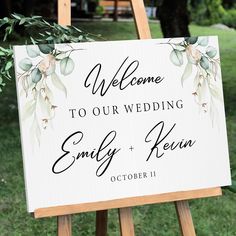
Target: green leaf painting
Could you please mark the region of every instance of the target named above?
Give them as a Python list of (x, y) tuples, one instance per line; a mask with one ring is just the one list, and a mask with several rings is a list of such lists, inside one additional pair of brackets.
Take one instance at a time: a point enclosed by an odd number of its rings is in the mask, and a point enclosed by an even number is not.
[(176, 49), (173, 49), (170, 55), (170, 58), (171, 62), (177, 66), (181, 66), (183, 63), (183, 57), (182, 52)]
[(200, 66), (204, 69), (206, 70), (209, 69), (209, 62), (207, 58), (208, 57), (202, 56), (200, 60)]
[(185, 41), (190, 44), (194, 44), (198, 41), (198, 37), (187, 37), (186, 36)]
[(38, 46), (34, 45), (27, 45), (26, 48), (27, 53), (29, 57), (34, 58), (40, 55), (40, 52)]
[(29, 71), (31, 69), (32, 65), (32, 63), (30, 59), (29, 58), (26, 58), (22, 59), (19, 63), (19, 67), (24, 71)]
[(199, 37), (198, 40), (198, 45), (203, 46), (204, 46), (204, 47), (208, 45), (209, 40), (208, 37)]
[(55, 48), (55, 45), (53, 44), (40, 44), (42, 45), (38, 45), (39, 49), (42, 53), (47, 54), (51, 53)]
[(214, 58), (216, 56), (217, 52), (217, 51), (214, 47), (210, 46), (209, 45), (206, 49), (206, 53), (210, 58)]
[(41, 80), (42, 76), (41, 72), (40, 71), (38, 68), (36, 68), (32, 70), (31, 74), (31, 78), (33, 83), (37, 83)]
[(68, 75), (73, 72), (75, 64), (74, 66), (74, 64), (73, 60), (71, 58), (67, 57), (65, 58), (63, 58), (60, 62), (60, 68), (61, 74), (66, 75), (64, 76)]

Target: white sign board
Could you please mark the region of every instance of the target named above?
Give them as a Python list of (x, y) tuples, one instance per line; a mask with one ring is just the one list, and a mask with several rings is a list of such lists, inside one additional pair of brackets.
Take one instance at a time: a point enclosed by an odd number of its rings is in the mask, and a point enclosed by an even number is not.
[(14, 50), (19, 110), (28, 211), (32, 213), (35, 209), (54, 206), (94, 202), (131, 197), (231, 185), (226, 130), (218, 42), (217, 37), (185, 38), (125, 41), (48, 45), (15, 46)]

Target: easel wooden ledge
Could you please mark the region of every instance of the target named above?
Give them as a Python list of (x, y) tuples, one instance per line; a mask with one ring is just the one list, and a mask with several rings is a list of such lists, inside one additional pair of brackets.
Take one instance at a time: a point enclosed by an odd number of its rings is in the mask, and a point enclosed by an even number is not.
[[(107, 201), (82, 204), (70, 205), (36, 209), (34, 213), (34, 218), (40, 218), (44, 217), (57, 216), (58, 220), (58, 236), (71, 236), (71, 214), (93, 211), (97, 211), (96, 216), (96, 236), (105, 236), (107, 233), (107, 221), (108, 209), (119, 208), (120, 231), (122, 236), (135, 236), (131, 207), (140, 205), (169, 202), (175, 202), (175, 205), (178, 217), (181, 232), (183, 236), (196, 236), (189, 206), (187, 200), (206, 197), (218, 196), (222, 195), (221, 187), (211, 188), (198, 190), (177, 192), (162, 194), (121, 199)], [(130, 0), (132, 6), (137, 32), (139, 39), (150, 39), (151, 35), (143, 1), (144, 0)], [(58, 0), (58, 23), (62, 25), (71, 25), (71, 0)]]

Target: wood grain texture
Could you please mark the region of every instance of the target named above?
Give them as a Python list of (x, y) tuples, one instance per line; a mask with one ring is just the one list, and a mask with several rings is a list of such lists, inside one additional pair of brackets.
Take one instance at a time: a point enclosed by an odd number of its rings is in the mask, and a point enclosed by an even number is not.
[(71, 0), (58, 0), (58, 24), (65, 26), (67, 25), (71, 25)]
[(96, 214), (96, 236), (106, 236), (107, 234), (107, 228), (108, 214), (108, 210), (103, 210), (101, 211), (97, 211)]
[(121, 208), (141, 205), (158, 203), (171, 202), (182, 200), (194, 199), (206, 197), (218, 196), (222, 195), (221, 188), (217, 187), (217, 188), (202, 189), (198, 190), (186, 191), (177, 192), (161, 194), (127, 198), (96, 202), (80, 204), (69, 205), (44, 208), (36, 209), (34, 213), (34, 217), (37, 218), (56, 216), (71, 214), (85, 212), (104, 210), (108, 209)]
[(58, 232), (58, 236), (70, 236), (72, 235), (71, 216), (69, 215), (64, 215), (62, 216), (58, 216), (57, 218)]
[(120, 230), (120, 235), (123, 236), (133, 236), (135, 235), (134, 228), (132, 213), (132, 209), (130, 207), (128, 208), (120, 208), (119, 211)]
[(187, 201), (177, 201), (176, 203), (175, 201), (176, 212), (177, 210), (178, 219), (182, 235), (183, 236), (196, 236), (196, 235), (193, 222), (192, 219), (191, 213), (189, 207), (189, 205)]
[[(69, 0), (59, 0), (57, 1), (58, 7), (58, 24), (65, 26), (67, 25), (71, 25), (71, 1)], [(57, 218), (57, 224), (58, 236), (71, 236), (72, 234), (71, 215), (58, 215)]]
[(148, 22), (148, 18), (147, 17), (143, 0), (130, 0), (132, 8), (135, 21), (136, 28), (139, 39), (151, 39), (151, 34)]

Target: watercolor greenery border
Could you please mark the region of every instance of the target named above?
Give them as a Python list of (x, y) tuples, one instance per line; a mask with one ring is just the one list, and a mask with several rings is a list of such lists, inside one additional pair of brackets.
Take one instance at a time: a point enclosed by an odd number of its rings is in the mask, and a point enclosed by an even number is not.
[(67, 90), (62, 80), (62, 77), (66, 77), (74, 71), (75, 64), (71, 56), (73, 52), (80, 49), (74, 49), (71, 44), (60, 45), (61, 47), (56, 48), (54, 44), (44, 44), (40, 45), (28, 45), (24, 46), (28, 57), (21, 59), (18, 64), (17, 76), (17, 80), (21, 85), (21, 89), (20, 96), (26, 96), (26, 101), (23, 107), (21, 118), (24, 121), (31, 118), (32, 124), (30, 129), (32, 138), (35, 138), (39, 145), (40, 143), (40, 138), (42, 130), (47, 128), (47, 127), (55, 116), (55, 113), (58, 106), (54, 101), (54, 88), (63, 93), (66, 98), (67, 96)]
[[(221, 81), (219, 81), (220, 75), (220, 64), (219, 53), (214, 46), (209, 45), (209, 37), (206, 36), (202, 37), (171, 38), (163, 44), (167, 44), (171, 46), (171, 50), (169, 58), (172, 63), (176, 66), (180, 67), (184, 66), (183, 73), (181, 77), (181, 83), (183, 87), (186, 81), (187, 80), (192, 78), (192, 94), (196, 102), (199, 106), (200, 110), (210, 114), (212, 125), (219, 123), (218, 118), (219, 118), (217, 106), (217, 101), (223, 103), (223, 95), (221, 85)], [(188, 60), (184, 60), (185, 57)]]

